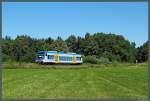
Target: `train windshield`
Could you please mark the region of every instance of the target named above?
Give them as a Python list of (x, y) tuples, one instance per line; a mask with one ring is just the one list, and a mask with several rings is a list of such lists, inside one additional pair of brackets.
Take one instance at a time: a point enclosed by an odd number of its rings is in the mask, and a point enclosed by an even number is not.
[(37, 54), (37, 58), (40, 59), (44, 58), (45, 53), (44, 52), (40, 52)]

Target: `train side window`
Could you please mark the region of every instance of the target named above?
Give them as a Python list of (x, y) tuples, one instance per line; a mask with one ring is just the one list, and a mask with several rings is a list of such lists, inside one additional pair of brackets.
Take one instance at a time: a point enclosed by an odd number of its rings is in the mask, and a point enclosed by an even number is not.
[(60, 56), (59, 59), (61, 61), (65, 61), (65, 57), (64, 56)]
[(54, 59), (54, 55), (48, 55), (48, 59)]
[(60, 61), (64, 61), (64, 56), (60, 56), (59, 59)]
[(70, 56), (70, 61), (72, 61), (71, 58)]
[(68, 57), (66, 57), (66, 61), (68, 61)]
[(60, 56), (59, 59), (61, 61), (72, 61), (72, 57), (62, 56)]
[(72, 57), (70, 57), (70, 61), (72, 61)]
[(71, 61), (71, 57), (68, 57), (68, 61)]
[(77, 57), (77, 60), (80, 61), (81, 59), (81, 57)]
[(66, 61), (66, 57), (64, 55), (64, 61)]
[(69, 61), (69, 57), (67, 57), (67, 61)]

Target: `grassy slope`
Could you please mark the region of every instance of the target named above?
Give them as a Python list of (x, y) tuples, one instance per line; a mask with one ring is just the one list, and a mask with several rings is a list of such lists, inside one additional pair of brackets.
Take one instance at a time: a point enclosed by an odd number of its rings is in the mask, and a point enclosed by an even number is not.
[[(48, 69), (3, 69), (3, 98), (82, 98), (93, 98), (104, 99), (102, 98), (111, 99), (136, 99), (134, 98), (143, 99), (147, 99), (147, 65), (119, 65), (117, 66), (109, 66), (101, 68), (84, 68), (78, 69), (80, 68), (68, 69), (64, 68)], [(94, 65), (91, 66), (94, 67)]]

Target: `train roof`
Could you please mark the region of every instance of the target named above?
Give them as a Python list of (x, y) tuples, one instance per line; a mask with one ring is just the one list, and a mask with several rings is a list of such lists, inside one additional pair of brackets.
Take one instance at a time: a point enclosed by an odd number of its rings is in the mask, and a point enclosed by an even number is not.
[(63, 54), (74, 55), (72, 54), (77, 55), (82, 55), (80, 54), (79, 54), (71, 52), (65, 52), (59, 51), (61, 52), (53, 51), (40, 51), (37, 53), (52, 53)]

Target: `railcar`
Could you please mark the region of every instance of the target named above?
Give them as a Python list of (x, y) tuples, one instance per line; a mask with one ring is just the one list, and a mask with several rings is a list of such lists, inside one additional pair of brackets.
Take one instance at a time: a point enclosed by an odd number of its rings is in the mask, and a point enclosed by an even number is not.
[(56, 64), (62, 64), (60, 63), (65, 64), (82, 64), (83, 63), (82, 59), (82, 55), (81, 54), (71, 53), (67, 52), (69, 53), (62, 52), (52, 51), (39, 51), (37, 54), (37, 58), (35, 60), (36, 63), (40, 63), (43, 64), (47, 63)]

